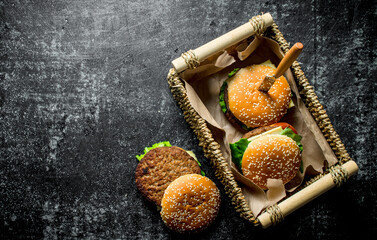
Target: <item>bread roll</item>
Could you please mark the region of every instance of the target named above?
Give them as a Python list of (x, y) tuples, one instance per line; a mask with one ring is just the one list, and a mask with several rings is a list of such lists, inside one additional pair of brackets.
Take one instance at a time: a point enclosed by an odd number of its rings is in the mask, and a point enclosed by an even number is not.
[(301, 156), (299, 147), (293, 139), (284, 135), (272, 134), (268, 135), (262, 136), (250, 143), (244, 153), (242, 160), (242, 171), (244, 176), (250, 179), (250, 180), (261, 188), (265, 190), (267, 189), (267, 179), (281, 179), (284, 185), (291, 180), (297, 173), (299, 169), (301, 160)]
[(176, 179), (166, 188), (161, 204), (162, 208), (160, 214), (165, 224), (172, 230), (183, 233), (186, 232), (197, 232), (202, 230), (209, 226), (215, 219), (218, 213), (220, 206), (220, 192), (214, 183), (207, 177), (196, 174), (187, 174)]
[[(275, 70), (272, 66), (262, 65), (252, 65), (241, 69), (232, 77), (228, 81), (228, 85), (226, 91), (227, 98), (226, 100), (228, 109), (231, 113), (229, 116), (233, 115), (238, 120), (249, 128), (254, 128), (269, 125), (278, 122), (286, 113), (290, 102), (291, 90), (289, 85), (284, 76), (277, 78), (275, 82), (267, 93), (258, 90), (259, 86), (266, 75), (273, 75)], [(230, 119), (233, 124), (234, 120)]]

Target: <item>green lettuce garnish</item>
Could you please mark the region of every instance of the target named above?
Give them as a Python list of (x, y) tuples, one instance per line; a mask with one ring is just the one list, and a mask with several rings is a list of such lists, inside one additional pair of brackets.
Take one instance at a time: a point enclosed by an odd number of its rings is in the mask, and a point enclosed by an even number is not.
[(144, 152), (143, 154), (137, 155), (136, 156), (136, 157), (139, 161), (144, 157), (146, 153), (153, 149), (161, 147), (170, 147), (172, 146), (169, 141), (165, 141), (157, 143), (153, 144), (151, 147), (145, 147)]
[(240, 124), (241, 128), (247, 131), (251, 131), (252, 128), (247, 127), (246, 125), (241, 122), (240, 122), (239, 126)]
[(227, 106), (226, 108), (225, 98), (224, 94), (226, 86), (227, 86), (227, 82), (225, 80), (220, 90), (219, 99), (219, 103), (221, 107), (222, 112), (225, 113), (227, 112)]
[(229, 73), (228, 74), (228, 78), (230, 78), (238, 72), (240, 68), (235, 68), (234, 70)]
[[(195, 159), (199, 166), (200, 168), (202, 166), (200, 162), (198, 160), (195, 154), (191, 151), (186, 151), (187, 153)], [(202, 169), (201, 171), (201, 175), (204, 176), (205, 176), (205, 173)]]
[(300, 141), (301, 141), (302, 137), (302, 136), (299, 135), (294, 133), (293, 130), (287, 127), (287, 128), (284, 129), (281, 133), (281, 135), (284, 135), (289, 137), (293, 139), (299, 147), (301, 152), (303, 151), (303, 146)]
[(232, 160), (241, 172), (242, 174), (242, 158), (247, 147), (251, 141), (247, 140), (248, 139), (241, 138), (240, 140), (235, 143), (231, 144), (230, 145)]

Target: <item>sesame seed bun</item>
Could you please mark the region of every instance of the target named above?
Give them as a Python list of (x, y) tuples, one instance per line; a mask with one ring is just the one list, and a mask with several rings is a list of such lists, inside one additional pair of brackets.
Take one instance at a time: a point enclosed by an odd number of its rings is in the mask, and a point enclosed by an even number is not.
[(189, 174), (180, 177), (172, 182), (165, 191), (161, 205), (162, 208), (160, 213), (163, 221), (172, 230), (183, 233), (188, 232), (197, 232), (202, 230), (209, 226), (215, 219), (218, 213), (220, 206), (220, 193), (217, 187), (209, 178), (196, 174)]
[(195, 159), (184, 150), (178, 147), (160, 147), (151, 150), (145, 154), (137, 166), (135, 173), (135, 178), (136, 184), (139, 190), (146, 199), (154, 203), (159, 207), (165, 190), (172, 181), (183, 175), (194, 173), (200, 174), (201, 172), (200, 168)]
[(267, 179), (281, 179), (284, 185), (291, 180), (297, 173), (299, 169), (301, 158), (299, 147), (293, 139), (283, 135), (272, 134), (263, 136), (251, 142), (245, 151), (242, 160), (242, 171), (244, 176), (248, 178), (262, 189), (267, 189)]
[(290, 102), (291, 90), (289, 85), (284, 76), (277, 78), (275, 82), (267, 93), (258, 90), (258, 87), (266, 75), (273, 75), (275, 70), (272, 66), (262, 65), (252, 65), (241, 69), (227, 81), (226, 95), (225, 100), (229, 114), (226, 114), (231, 123), (237, 124), (237, 120), (249, 128), (254, 128), (269, 125), (278, 122), (286, 113)]

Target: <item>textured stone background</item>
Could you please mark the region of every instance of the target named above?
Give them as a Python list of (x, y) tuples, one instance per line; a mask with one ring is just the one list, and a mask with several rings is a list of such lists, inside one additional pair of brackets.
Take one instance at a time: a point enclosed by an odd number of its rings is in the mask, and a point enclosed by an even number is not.
[[(377, 18), (376, 1), (297, 1), (293, 0), (215, 1), (209, 0), (175, 1), (65, 0), (6, 0), (0, 2), (0, 233), (1, 239), (70, 239), (74, 238), (173, 239), (179, 237), (165, 228), (155, 208), (143, 200), (134, 183), (134, 171), (138, 161), (133, 157), (143, 151), (144, 146), (163, 140), (169, 140), (174, 144), (194, 151), (202, 161), (205, 173), (221, 188), (223, 204), (216, 222), (208, 229), (194, 238), (215, 239), (237, 239), (273, 237), (316, 239), (354, 239), (361, 236), (371, 239), (377, 232), (376, 185), (376, 139), (377, 104), (376, 99), (376, 44)], [(265, 230), (254, 227), (239, 217), (203, 155), (196, 138), (184, 120), (181, 111), (173, 100), (165, 79), (172, 60), (188, 49), (197, 47), (238, 26), (261, 12), (270, 12), (289, 42), (301, 41), (306, 46), (299, 60), (308, 78), (311, 82), (350, 154), (360, 166), (360, 172), (341, 188), (332, 190), (289, 216), (278, 226)]]

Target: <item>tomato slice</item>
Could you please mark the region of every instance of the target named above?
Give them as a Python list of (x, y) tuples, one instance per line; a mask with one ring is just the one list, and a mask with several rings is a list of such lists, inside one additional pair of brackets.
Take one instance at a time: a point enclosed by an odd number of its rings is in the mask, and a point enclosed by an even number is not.
[(295, 134), (299, 134), (298, 133), (294, 127), (289, 124), (285, 122), (279, 122), (271, 125), (278, 127), (282, 127), (282, 129), (284, 129), (288, 127), (288, 128), (292, 129), (292, 130)]

